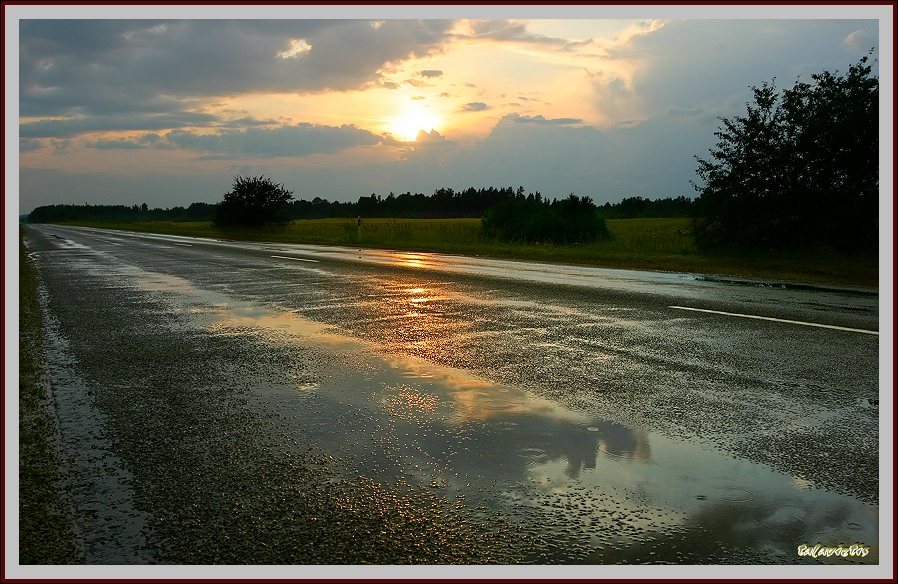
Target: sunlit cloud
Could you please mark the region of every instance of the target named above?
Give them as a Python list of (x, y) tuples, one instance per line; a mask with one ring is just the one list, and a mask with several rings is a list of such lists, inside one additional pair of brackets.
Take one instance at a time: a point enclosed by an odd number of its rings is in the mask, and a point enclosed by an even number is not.
[(434, 85), (420, 79), (413, 78), (409, 78), (404, 81), (405, 84), (418, 88), (431, 87)]
[(634, 88), (630, 79), (612, 74), (598, 73), (591, 76), (591, 81), (595, 110), (598, 115), (597, 124), (607, 126), (626, 120), (641, 119), (645, 117), (643, 105), (639, 94)]
[(478, 112), (483, 111), (489, 109), (489, 105), (483, 102), (470, 102), (465, 104), (461, 107), (459, 111), (466, 112)]
[(407, 105), (399, 112), (393, 118), (389, 126), (389, 131), (394, 135), (406, 141), (412, 141), (417, 139), (420, 132), (428, 133), (441, 127), (441, 121), (434, 112), (422, 105), (417, 103)]
[(876, 44), (876, 42), (868, 30), (860, 29), (853, 31), (844, 38), (843, 43), (852, 50), (860, 52), (868, 50)]
[(308, 53), (312, 50), (312, 46), (304, 39), (290, 39), (289, 44), (289, 48), (285, 51), (277, 53), (277, 58), (284, 59), (297, 58)]

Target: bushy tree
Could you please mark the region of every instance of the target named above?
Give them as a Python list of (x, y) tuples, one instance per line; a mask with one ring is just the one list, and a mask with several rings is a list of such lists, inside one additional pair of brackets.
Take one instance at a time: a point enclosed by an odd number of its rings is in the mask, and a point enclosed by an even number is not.
[(696, 239), (700, 245), (769, 248), (824, 246), (848, 250), (876, 248), (877, 237), (878, 163), (878, 79), (872, 76), (866, 55), (844, 75), (825, 72), (811, 76), (812, 83), (796, 82), (793, 88), (780, 93), (772, 82), (752, 88), (754, 103), (746, 103), (746, 115), (721, 119), (716, 147), (710, 150), (710, 159), (697, 159), (700, 184), (692, 183), (700, 194), (696, 202)]
[(568, 244), (593, 241), (597, 239), (607, 239), (609, 235), (603, 218), (598, 214), (596, 206), (589, 198), (572, 195), (562, 200), (543, 200), (540, 194), (524, 197), (520, 191), (515, 198), (499, 203), (486, 211), (482, 219), (482, 226), (485, 233), (505, 241), (538, 242), (561, 244)]
[(292, 191), (286, 189), (283, 184), (276, 184), (270, 179), (263, 176), (255, 177), (235, 176), (231, 190), (224, 195), (224, 199), (218, 206), (215, 219), (216, 224), (226, 226), (245, 226), (256, 227), (273, 223), (286, 222), (285, 211), (292, 197)]

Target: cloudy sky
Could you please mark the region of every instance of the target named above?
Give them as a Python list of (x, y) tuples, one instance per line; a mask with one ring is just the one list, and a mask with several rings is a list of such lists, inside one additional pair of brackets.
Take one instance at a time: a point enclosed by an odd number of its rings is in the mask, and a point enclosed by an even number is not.
[(58, 20), (21, 18), (18, 29), (19, 210), (50, 203), (147, 203), (152, 207), (219, 201), (236, 174), (267, 174), (295, 191), (295, 197), (352, 200), (369, 193), (431, 192), (438, 187), (522, 186), (551, 196), (590, 195), (599, 203), (631, 195), (657, 196), (693, 195), (694, 155), (704, 155), (713, 143), (718, 118), (743, 111), (752, 86), (773, 79), (783, 88), (824, 69), (844, 71), (879, 43), (878, 20), (817, 19), (808, 11), (807, 19), (592, 18), (306, 19), (235, 20), (165, 19)]

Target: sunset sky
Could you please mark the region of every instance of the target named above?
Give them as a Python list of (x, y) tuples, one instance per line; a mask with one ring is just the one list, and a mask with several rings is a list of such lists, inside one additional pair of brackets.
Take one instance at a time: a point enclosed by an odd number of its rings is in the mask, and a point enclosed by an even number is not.
[[(752, 86), (774, 78), (781, 89), (824, 69), (844, 71), (872, 48), (880, 59), (879, 20), (834, 18), (811, 20), (821, 12), (808, 9), (805, 19), (762, 18), (703, 19), (669, 14), (609, 19), (560, 14), (568, 18), (467, 18), (478, 10), (453, 7), (459, 18), (400, 19), (384, 10), (385, 17), (348, 20), (347, 8), (331, 7), (306, 14), (297, 6), (280, 19), (276, 7), (255, 11), (266, 19), (204, 20), (180, 17), (174, 6), (153, 19), (87, 20), (22, 18), (18, 28), (18, 91), (20, 211), (51, 203), (147, 203), (152, 207), (219, 201), (236, 174), (265, 174), (293, 189), (296, 197), (353, 200), (370, 193), (432, 192), (439, 187), (523, 186), (550, 196), (590, 195), (599, 203), (631, 195), (658, 196), (694, 195), (695, 155), (704, 155), (713, 143), (719, 116), (743, 112)], [(247, 14), (224, 8), (204, 13), (205, 18)], [(872, 15), (870, 6), (833, 14)], [(16, 70), (7, 66), (7, 93)]]

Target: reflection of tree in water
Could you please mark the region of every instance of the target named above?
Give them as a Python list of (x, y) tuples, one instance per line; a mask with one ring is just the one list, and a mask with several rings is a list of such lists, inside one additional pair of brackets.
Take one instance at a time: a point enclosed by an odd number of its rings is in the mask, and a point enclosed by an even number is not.
[[(476, 448), (452, 461), (452, 466), (470, 474), (508, 480), (519, 480), (526, 478), (530, 466), (564, 458), (567, 462), (565, 473), (569, 478), (578, 478), (582, 469), (595, 469), (599, 450), (617, 459), (644, 462), (649, 461), (651, 452), (646, 433), (611, 422), (594, 422), (588, 424), (544, 417), (530, 413), (492, 416), (490, 424), (471, 424), (464, 429)], [(422, 444), (427, 452), (446, 452), (449, 445), (438, 445), (430, 441), (447, 439), (438, 435), (430, 436), (429, 444)]]
[[(599, 446), (599, 450), (613, 458), (632, 460), (638, 460), (642, 462), (648, 462), (651, 458), (651, 450), (647, 434), (643, 431), (635, 430), (614, 422), (598, 422), (593, 427), (598, 429), (597, 433), (601, 438)], [(586, 468), (594, 468), (594, 466)]]
[[(584, 439), (578, 436), (576, 441), (567, 448), (558, 449), (559, 454), (567, 458), (568, 463), (565, 475), (571, 478), (579, 478), (580, 472), (584, 469), (595, 469), (599, 452), (618, 460), (648, 462), (652, 456), (647, 434), (643, 431), (639, 431), (617, 423), (604, 421), (594, 423), (588, 430), (590, 440)], [(583, 427), (577, 426), (578, 434), (582, 433)]]

